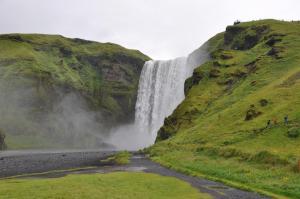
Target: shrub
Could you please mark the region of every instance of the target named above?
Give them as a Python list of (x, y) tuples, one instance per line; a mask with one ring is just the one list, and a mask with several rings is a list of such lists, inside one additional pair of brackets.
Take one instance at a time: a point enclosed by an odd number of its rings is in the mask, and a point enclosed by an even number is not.
[(252, 104), (250, 107), (246, 112), (245, 121), (248, 121), (253, 119), (257, 117), (263, 113), (261, 112), (256, 110), (256, 109)]
[(259, 102), (262, 107), (269, 105), (268, 104), (268, 100), (264, 99), (261, 99)]
[(220, 71), (216, 69), (211, 69), (209, 73), (209, 77), (212, 78), (216, 78), (220, 76)]
[(283, 159), (277, 155), (275, 155), (267, 151), (262, 151), (254, 155), (250, 158), (250, 160), (258, 163), (261, 163), (275, 165), (284, 165), (288, 164), (288, 161), (285, 159)]
[(290, 138), (295, 138), (299, 137), (300, 133), (300, 129), (297, 127), (293, 127), (289, 129), (287, 133), (287, 136)]

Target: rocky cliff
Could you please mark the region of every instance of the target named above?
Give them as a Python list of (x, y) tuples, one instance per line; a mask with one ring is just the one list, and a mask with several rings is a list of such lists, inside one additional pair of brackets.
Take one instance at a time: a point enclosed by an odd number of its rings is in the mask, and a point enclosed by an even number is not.
[[(8, 147), (21, 147), (40, 146), (42, 142), (48, 142), (46, 138), (41, 140), (35, 138), (49, 136), (54, 137), (62, 131), (77, 131), (77, 135), (86, 130), (91, 134), (95, 134), (98, 128), (101, 134), (112, 126), (132, 121), (134, 117), (134, 112), (139, 76), (145, 61), (150, 60), (147, 56), (136, 50), (130, 50), (118, 45), (110, 43), (101, 43), (79, 39), (71, 39), (56, 35), (26, 34), (9, 34), (0, 36), (0, 79), (1, 83), (0, 108), (1, 117), (0, 126), (7, 135)], [(100, 122), (101, 126), (94, 126), (95, 122)], [(83, 122), (85, 117), (87, 121)], [(26, 142), (26, 146), (22, 145)]]

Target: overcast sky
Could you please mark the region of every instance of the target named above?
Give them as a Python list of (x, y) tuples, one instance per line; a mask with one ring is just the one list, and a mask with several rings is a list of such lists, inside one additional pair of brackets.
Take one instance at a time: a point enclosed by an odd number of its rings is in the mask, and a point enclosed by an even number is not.
[(226, 25), (231, 24), (237, 19), (244, 21), (271, 18), (289, 20), (300, 20), (300, 0), (201, 0), (0, 0), (0, 33), (36, 33), (59, 34), (69, 37), (73, 37), (87, 39), (102, 42), (110, 42), (117, 43), (126, 47), (140, 50), (154, 59), (169, 59), (181, 56), (185, 56), (197, 48), (203, 43), (218, 32), (224, 31)]

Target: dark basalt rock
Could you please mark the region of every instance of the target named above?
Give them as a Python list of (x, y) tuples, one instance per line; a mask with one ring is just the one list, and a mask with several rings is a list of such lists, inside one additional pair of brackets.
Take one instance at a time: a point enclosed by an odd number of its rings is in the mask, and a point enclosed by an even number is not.
[(169, 116), (164, 121), (164, 125), (159, 129), (156, 140), (155, 142), (156, 142), (168, 139), (169, 138), (176, 133), (176, 129), (177, 121), (175, 117)]
[(71, 50), (64, 47), (59, 47), (59, 50), (62, 56), (65, 57), (70, 57), (72, 55), (72, 51)]
[(213, 66), (218, 67), (222, 65), (217, 61), (213, 61)]
[(2, 35), (1, 38), (3, 39), (7, 39), (18, 42), (25, 42), (23, 38), (19, 35), (15, 34), (11, 34), (7, 35)]
[(264, 99), (261, 99), (259, 102), (262, 107), (269, 105), (268, 104), (268, 100)]
[(256, 109), (254, 105), (250, 105), (250, 107), (246, 112), (245, 122), (246, 121), (248, 121), (253, 119), (257, 117), (263, 113), (261, 112), (256, 110)]
[(269, 32), (269, 27), (265, 25), (257, 26), (253, 26), (250, 28), (244, 27), (238, 26), (240, 25), (237, 25), (233, 26), (228, 26), (226, 29), (224, 36), (224, 46), (228, 46), (232, 49), (237, 50), (245, 50), (250, 49), (256, 45), (263, 37), (265, 34)]
[(90, 44), (94, 42), (91, 41), (77, 38), (75, 38), (71, 40), (74, 42), (80, 44)]
[(282, 39), (280, 38), (271, 37), (271, 39), (269, 39), (266, 43), (266, 45), (270, 46), (271, 47), (272, 47), (277, 43), (282, 41)]
[(232, 73), (230, 75), (234, 77), (241, 78), (245, 77), (247, 74), (247, 73), (238, 69), (236, 70)]
[(267, 53), (267, 55), (272, 57), (276, 59), (281, 59), (282, 58), (279, 54), (281, 51), (281, 49), (274, 47), (272, 47), (271, 50), (270, 49)]
[(204, 75), (205, 74), (201, 71), (194, 71), (192, 77), (188, 78), (185, 82), (184, 87), (184, 91), (185, 95), (187, 94), (190, 89), (191, 89), (193, 85), (195, 85), (199, 84), (199, 82), (203, 79)]
[(228, 60), (226, 59), (231, 59), (234, 57), (231, 55), (225, 54), (221, 54), (220, 58), (221, 56), (221, 59)]
[(247, 68), (248, 72), (248, 73), (252, 73), (256, 71), (257, 67), (256, 64), (258, 60), (258, 59), (253, 60), (255, 61), (248, 62), (250, 63), (243, 65)]
[(234, 39), (234, 37), (246, 29), (246, 28), (239, 26), (227, 26), (226, 29), (224, 36), (224, 43), (225, 45), (229, 45)]
[(216, 69), (211, 69), (209, 73), (209, 77), (212, 78), (216, 78), (220, 76), (220, 71)]

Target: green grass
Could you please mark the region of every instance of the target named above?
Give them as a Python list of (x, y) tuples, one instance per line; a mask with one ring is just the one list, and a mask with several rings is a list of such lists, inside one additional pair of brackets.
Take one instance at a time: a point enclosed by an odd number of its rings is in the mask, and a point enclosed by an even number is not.
[(213, 198), (208, 195), (199, 192), (188, 184), (172, 177), (165, 177), (155, 174), (120, 172), (116, 172), (107, 174), (71, 175), (62, 178), (46, 179), (9, 179), (0, 181), (0, 194), (2, 199), (20, 198), (25, 199), (42, 199), (46, 198), (61, 199), (81, 198), (90, 199), (102, 199), (106, 198), (113, 199), (117, 199), (150, 198), (170, 198), (174, 199), (178, 198), (203, 199)]
[(104, 160), (101, 160), (102, 163), (116, 164), (119, 165), (125, 165), (130, 163), (130, 159), (132, 155), (132, 154), (127, 151), (121, 151), (114, 155)]
[[(300, 121), (300, 22), (286, 22), (271, 20), (264, 20), (238, 24), (237, 28), (243, 29), (238, 33), (229, 33), (234, 35), (233, 40), (225, 45), (224, 38), (227, 33), (221, 33), (209, 40), (209, 50), (213, 59), (195, 70), (195, 75), (185, 83), (190, 88), (187, 92), (186, 98), (167, 120), (172, 122), (168, 122), (159, 131), (157, 143), (148, 150), (152, 158), (164, 164), (194, 175), (203, 175), (250, 189), (295, 198), (300, 198), (300, 176), (295, 168), (300, 156), (300, 137), (289, 137), (287, 133), (292, 128), (300, 129)], [(257, 33), (257, 43), (249, 48), (245, 48), (247, 42), (245, 38), (253, 36), (253, 31), (262, 27), (267, 29), (262, 33)], [(257, 115), (249, 120), (245, 120), (248, 110), (253, 110)], [(266, 128), (268, 119), (279, 121), (276, 125)], [(199, 83), (193, 83), (193, 79), (198, 74), (202, 74), (202, 78)], [(280, 50), (275, 57), (268, 54), (272, 48)], [(289, 116), (290, 123), (284, 126), (283, 119), (285, 114)], [(281, 39), (271, 46), (266, 44), (273, 38)], [(219, 70), (218, 74), (214, 77), (210, 75), (212, 70)], [(265, 99), (269, 103), (265, 106), (261, 105), (260, 101)], [(168, 140), (162, 141), (166, 136)]]

